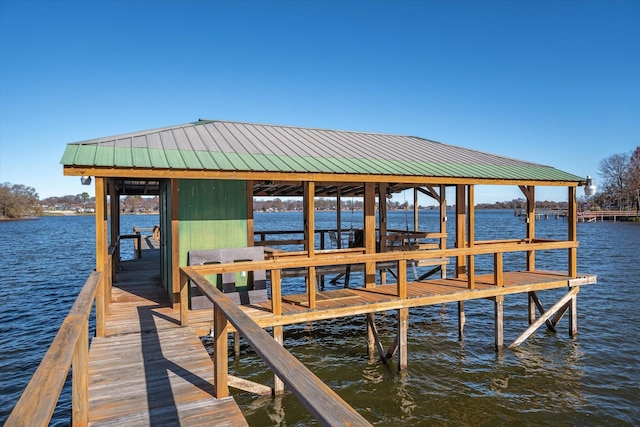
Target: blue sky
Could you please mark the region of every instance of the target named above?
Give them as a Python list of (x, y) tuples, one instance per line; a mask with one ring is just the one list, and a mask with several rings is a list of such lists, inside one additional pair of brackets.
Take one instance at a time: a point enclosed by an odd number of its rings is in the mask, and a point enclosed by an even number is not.
[[(640, 144), (640, 0), (443, 1), (63, 1), (1, 0), (0, 9), (0, 181), (33, 186), (42, 198), (80, 193), (94, 188), (80, 185), (78, 177), (64, 177), (59, 162), (67, 143), (128, 132), (190, 122), (201, 118), (415, 135), (452, 144), (554, 166), (577, 175), (596, 175), (599, 161), (613, 154), (630, 152)], [(481, 189), (476, 192), (477, 202), (507, 200), (522, 196), (517, 189)], [(538, 191), (538, 199), (563, 200), (567, 189)]]

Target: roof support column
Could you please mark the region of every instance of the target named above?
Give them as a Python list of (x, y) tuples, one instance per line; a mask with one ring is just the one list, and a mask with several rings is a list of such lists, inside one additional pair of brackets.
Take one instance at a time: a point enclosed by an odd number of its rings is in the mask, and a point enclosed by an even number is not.
[[(120, 230), (120, 215), (119, 211), (120, 207), (120, 199), (116, 184), (116, 180), (113, 178), (109, 178), (108, 182), (110, 209), (110, 221), (111, 225), (110, 240), (110, 245), (114, 247), (118, 241)], [(117, 245), (113, 254), (112, 265), (112, 280), (115, 281), (117, 271), (120, 258), (120, 245)], [(107, 292), (107, 301), (111, 302), (111, 291), (110, 288)]]
[[(568, 187), (568, 210), (567, 214), (568, 222), (568, 240), (572, 242), (577, 242), (577, 220), (576, 187)], [(568, 275), (574, 278), (577, 277), (577, 249), (576, 247), (568, 249)]]
[(246, 181), (246, 204), (247, 226), (247, 246), (254, 246), (254, 217), (253, 194), (253, 181)]
[(111, 271), (105, 271), (105, 267), (108, 256), (108, 244), (107, 233), (108, 229), (107, 218), (106, 193), (106, 179), (95, 176), (95, 218), (96, 240), (96, 271), (102, 273), (102, 283), (98, 290), (96, 298), (96, 336), (100, 337), (105, 335), (106, 323), (106, 316), (108, 308), (111, 283)]
[[(467, 188), (468, 212), (467, 216), (468, 236), (468, 247), (473, 247), (475, 238), (475, 218), (474, 185), (468, 185)], [(475, 289), (475, 258), (473, 254), (469, 254), (468, 259), (467, 275), (468, 289)]]
[(378, 183), (379, 202), (379, 206), (378, 210), (379, 214), (379, 226), (378, 224), (380, 238), (379, 239), (379, 252), (386, 252), (387, 240), (386, 242), (387, 228), (387, 210), (386, 197), (387, 183)]
[(315, 188), (315, 182), (303, 182), (304, 190), (303, 199), (304, 213), (304, 229), (305, 249), (307, 252), (309, 257), (315, 257), (315, 212), (314, 208)]
[[(376, 238), (375, 215), (375, 183), (367, 182), (365, 183), (364, 212), (364, 235), (365, 253), (372, 254), (376, 252)], [(367, 262), (365, 265), (365, 288), (375, 287), (375, 277), (376, 269), (375, 262)]]
[[(466, 206), (465, 199), (465, 185), (459, 184), (456, 187), (456, 233), (455, 248), (462, 248), (466, 247), (466, 233), (465, 224), (466, 214), (465, 210)], [(455, 276), (456, 278), (463, 277), (466, 273), (466, 260), (464, 256), (456, 256), (456, 265)]]
[[(440, 245), (439, 249), (443, 250), (446, 249), (447, 231), (447, 211), (446, 190), (446, 186), (442, 184), (440, 187), (439, 196), (438, 200), (440, 208), (440, 230), (441, 236), (440, 241)], [(441, 277), (446, 279), (446, 266), (442, 266)]]
[(337, 234), (338, 238), (337, 243), (337, 248), (340, 249), (342, 248), (342, 233), (341, 210), (341, 188), (339, 185), (337, 188), (337, 193), (336, 214)]
[[(518, 186), (526, 197), (527, 201), (527, 230), (526, 234), (528, 243), (531, 243), (535, 237), (535, 224), (536, 220), (535, 209), (535, 186)], [(526, 256), (527, 271), (535, 271), (535, 251), (527, 251)]]
[(418, 188), (414, 186), (413, 193), (413, 202), (414, 224), (414, 231), (417, 232), (419, 231), (419, 219), (418, 198)]
[(169, 290), (169, 295), (173, 304), (173, 308), (177, 311), (180, 307), (180, 270), (179, 261), (180, 257), (179, 246), (179, 180), (174, 178), (170, 179), (171, 220), (170, 240), (171, 254), (171, 287)]
[(103, 271), (108, 255), (108, 240), (107, 236), (108, 224), (107, 222), (108, 216), (106, 204), (106, 180), (107, 179), (95, 176), (95, 207), (96, 211), (95, 215), (96, 227), (96, 271)]

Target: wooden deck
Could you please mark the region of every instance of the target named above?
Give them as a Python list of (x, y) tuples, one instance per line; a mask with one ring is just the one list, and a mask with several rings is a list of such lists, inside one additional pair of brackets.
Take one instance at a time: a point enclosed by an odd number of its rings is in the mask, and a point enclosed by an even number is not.
[[(212, 309), (189, 310), (189, 327), (180, 327), (180, 311), (172, 308), (165, 291), (160, 284), (158, 251), (145, 247), (143, 258), (122, 263), (112, 290), (112, 301), (106, 321), (106, 336), (93, 339), (89, 354), (89, 425), (155, 425), (159, 423), (182, 425), (248, 425), (232, 397), (218, 400), (214, 396), (213, 362), (197, 336), (209, 335), (212, 325)], [(407, 283), (407, 299), (397, 297), (397, 284), (379, 285), (373, 288), (335, 289), (317, 293), (315, 309), (309, 308), (306, 294), (285, 294), (282, 298), (282, 315), (273, 315), (270, 301), (240, 307), (261, 327), (280, 326), (376, 312), (475, 299), (492, 298), (504, 295), (578, 286), (596, 282), (593, 275), (581, 275), (572, 279), (565, 272), (524, 271), (503, 273), (503, 286), (496, 286), (493, 274), (475, 276), (475, 289), (469, 289), (465, 278), (427, 280)]]
[(159, 259), (153, 251), (145, 250), (143, 258), (122, 263), (113, 288), (113, 300), (107, 318), (106, 336), (93, 338), (89, 353), (89, 425), (95, 426), (112, 425), (143, 426), (168, 425), (247, 426), (246, 421), (233, 398), (215, 399), (213, 381), (214, 373), (213, 362), (193, 329), (180, 327), (179, 313), (172, 309), (165, 291), (160, 284), (159, 271)]
[[(280, 326), (388, 310), (393, 310), (469, 300), (490, 298), (512, 294), (542, 291), (551, 289), (566, 288), (595, 283), (596, 279), (595, 275), (585, 275), (579, 274), (577, 278), (570, 278), (565, 272), (539, 271), (504, 272), (504, 286), (496, 287), (492, 274), (475, 276), (475, 289), (468, 289), (466, 278), (448, 279), (436, 279), (407, 283), (407, 299), (403, 300), (397, 297), (397, 284), (379, 285), (373, 288), (334, 289), (316, 293), (316, 309), (309, 308), (306, 294), (283, 295), (282, 308), (282, 315), (276, 316), (271, 313), (272, 306), (271, 301), (242, 306), (243, 310), (258, 324), (262, 327)], [(210, 330), (212, 323), (212, 310), (191, 310), (189, 316), (191, 326), (197, 329), (198, 333), (204, 335)]]

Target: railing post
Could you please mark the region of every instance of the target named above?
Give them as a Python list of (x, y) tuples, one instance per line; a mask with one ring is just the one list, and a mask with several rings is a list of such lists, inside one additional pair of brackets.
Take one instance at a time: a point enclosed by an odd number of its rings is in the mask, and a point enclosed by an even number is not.
[(228, 381), (228, 346), (227, 325), (228, 321), (223, 311), (214, 305), (213, 311), (214, 315), (214, 336), (215, 356), (214, 377), (215, 397), (219, 399), (229, 396)]
[(469, 255), (468, 257), (467, 274), (467, 279), (468, 289), (475, 289), (475, 260), (474, 255)]
[(495, 286), (500, 287), (504, 287), (503, 259), (503, 255), (500, 251), (494, 254), (494, 282)]
[(180, 269), (180, 314), (181, 326), (189, 326), (189, 280), (187, 275)]
[(72, 362), (72, 427), (86, 426), (88, 423), (88, 320), (86, 320), (81, 329), (79, 338), (77, 342)]
[(108, 272), (104, 270), (100, 276), (99, 281), (96, 297), (96, 337), (103, 337), (106, 332), (106, 299), (108, 276)]
[(282, 314), (282, 301), (281, 278), (281, 270), (275, 269), (271, 271), (271, 287), (272, 311), (273, 315), (278, 316)]
[(399, 298), (403, 299), (407, 299), (407, 274), (406, 270), (407, 266), (407, 262), (404, 258), (398, 261), (398, 270), (397, 287), (398, 285), (397, 293)]
[(308, 307), (312, 309), (316, 309), (316, 269), (314, 266), (310, 266), (307, 271), (308, 271), (307, 277), (308, 291)]

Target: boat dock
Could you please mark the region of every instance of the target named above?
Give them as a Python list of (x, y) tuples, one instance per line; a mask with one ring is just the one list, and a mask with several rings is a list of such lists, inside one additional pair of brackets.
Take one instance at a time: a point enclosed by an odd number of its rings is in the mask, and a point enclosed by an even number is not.
[[(510, 294), (529, 298), (523, 317), (530, 323), (509, 347), (518, 346), (541, 326), (553, 331), (566, 314), (570, 337), (577, 334), (577, 295), (581, 286), (596, 283), (596, 275), (578, 272), (577, 189), (588, 184), (583, 178), (545, 166), (447, 145), (416, 137), (199, 120), (195, 123), (69, 144), (62, 161), (65, 175), (87, 177), (83, 182), (94, 182), (96, 211), (96, 266), (8, 420), (7, 426), (47, 425), (72, 365), (72, 425), (124, 424), (150, 425), (166, 421), (172, 424), (225, 423), (241, 425), (246, 423), (230, 394), (229, 387), (262, 394), (291, 392), (321, 425), (371, 425), (369, 422), (285, 349), (283, 329), (289, 325), (360, 316), (367, 317), (362, 333), (369, 359), (377, 355), (385, 364), (393, 357), (400, 372), (408, 369), (409, 311), (417, 307), (447, 303), (457, 303), (459, 337), (464, 333), (466, 300), (492, 299), (496, 351), (503, 351), (503, 303)], [(505, 238), (498, 233), (490, 240), (476, 239), (476, 185), (517, 185), (526, 200), (524, 238)], [(538, 186), (567, 187), (566, 236), (552, 239), (536, 237), (536, 190)], [(301, 197), (302, 214), (293, 237), (288, 230), (255, 230), (254, 203), (256, 197)], [(140, 230), (120, 235), (121, 198), (128, 196), (158, 196), (160, 221), (147, 238)], [(235, 337), (233, 351), (239, 353), (239, 337), (253, 349), (274, 376), (271, 384), (258, 384), (229, 376), (230, 336)], [(330, 231), (316, 223), (316, 198), (331, 197), (340, 208), (343, 198), (362, 199), (361, 228), (350, 230), (347, 245), (340, 244), (345, 230), (339, 207)], [(406, 215), (403, 229), (393, 229), (387, 221), (388, 200), (396, 194), (413, 195), (413, 216)], [(397, 322), (396, 339), (386, 348), (376, 329), (376, 315), (394, 310)], [(431, 198), (439, 205), (438, 221), (423, 229), (419, 224), (419, 195)], [(560, 271), (540, 271), (535, 255), (549, 252), (562, 261)], [(120, 245), (133, 239), (136, 250), (135, 260), (120, 262)], [(324, 290), (324, 278), (343, 275), (346, 287)], [(208, 356), (198, 338), (207, 334), (213, 338), (213, 355)], [(554, 305), (545, 308), (537, 294), (553, 290)], [(95, 301), (96, 330), (89, 349), (89, 321)], [(160, 241), (159, 249), (143, 249), (152, 240)], [(515, 253), (522, 260), (515, 265), (510, 261)], [(291, 276), (299, 276), (290, 287)]]
[(611, 221), (615, 222), (621, 220), (631, 220), (640, 218), (640, 213), (637, 211), (632, 211), (610, 210), (606, 211), (586, 211), (578, 212), (577, 217), (578, 222), (588, 222), (607, 221)]

